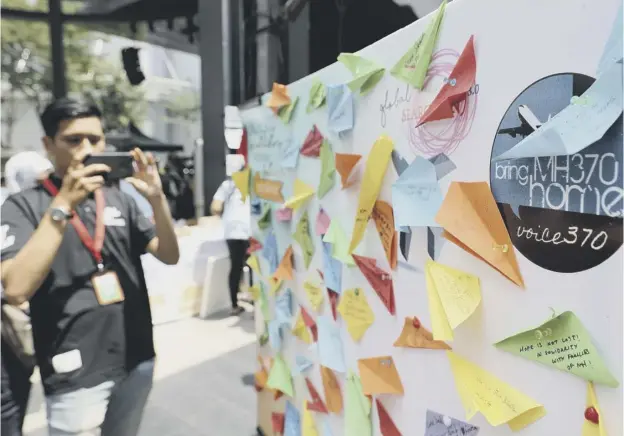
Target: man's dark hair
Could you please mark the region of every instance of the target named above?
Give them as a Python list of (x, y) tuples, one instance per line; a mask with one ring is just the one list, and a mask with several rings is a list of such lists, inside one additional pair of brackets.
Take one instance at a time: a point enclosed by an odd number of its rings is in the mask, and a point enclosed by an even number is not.
[(97, 106), (91, 102), (83, 99), (65, 98), (56, 99), (47, 106), (42, 113), (40, 118), (46, 136), (53, 137), (58, 133), (59, 125), (62, 121), (80, 118), (94, 117), (101, 118), (101, 112)]

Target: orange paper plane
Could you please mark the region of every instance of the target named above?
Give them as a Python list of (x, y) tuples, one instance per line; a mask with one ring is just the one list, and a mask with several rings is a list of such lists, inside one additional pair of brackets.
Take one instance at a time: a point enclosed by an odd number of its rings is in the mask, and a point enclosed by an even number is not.
[(394, 394), (398, 394), (402, 395), (404, 392), (402, 383), (393, 360), (391, 356), (381, 356), (379, 357), (367, 358), (358, 360), (358, 367), (364, 395)]
[(264, 179), (260, 177), (259, 173), (255, 173), (253, 180), (254, 191), (258, 197), (271, 201), (279, 203), (284, 203), (284, 198), (281, 192), (282, 187), (283, 183), (279, 181)]
[(353, 170), (356, 165), (360, 160), (362, 156), (358, 154), (353, 154), (335, 153), (335, 165), (336, 169), (340, 175), (341, 181), (342, 189), (346, 189), (355, 183), (352, 177), (351, 178)]
[(287, 86), (277, 83), (273, 83), (272, 93), (270, 97), (266, 103), (266, 106), (272, 109), (276, 114), (278, 109), (291, 103), (291, 100), (288, 94)]
[(329, 412), (336, 414), (341, 413), (343, 408), (341, 389), (337, 379), (334, 373), (331, 369), (321, 365), (320, 368), (326, 401), (326, 405)]
[(273, 275), (273, 280), (293, 280), (293, 250), (291, 245), (289, 245), (277, 269)]
[(318, 392), (315, 388), (310, 379), (306, 377), (305, 379), (312, 401), (307, 403), (307, 409), (313, 411), (325, 414), (327, 414), (328, 410), (320, 396)]
[(454, 109), (458, 112), (458, 104), (465, 100), (471, 87), (475, 84), (476, 76), (476, 61), (474, 47), (474, 36), (471, 36), (457, 61), (455, 66), (445, 83), (418, 122), (417, 127), (427, 122), (445, 119), (453, 118), (454, 114)]
[(382, 436), (402, 436), (401, 433), (396, 426), (385, 408), (379, 399), (376, 399), (377, 410), (379, 418), (381, 432)]
[(376, 266), (376, 259), (353, 254), (352, 257), (362, 273), (373, 288), (388, 310), (393, 316), (395, 313), (395, 304), (392, 275)]
[(399, 337), (394, 343), (395, 347), (423, 348), (430, 349), (442, 349), (449, 350), (452, 348), (449, 345), (442, 341), (437, 341), (433, 339), (432, 333), (423, 326), (417, 317), (406, 317), (404, 323), (403, 329)]
[(443, 236), (466, 251), (483, 260), (520, 287), (524, 287), (524, 283), (520, 272), (511, 240), (487, 182), (452, 182), (441, 206), (436, 216), (436, 220), (444, 229)]
[(388, 203), (381, 200), (376, 200), (371, 217), (374, 221), (384, 249), (386, 256), (391, 268), (395, 270), (397, 266), (397, 251), (398, 235), (395, 229), (394, 219), (392, 206)]
[(324, 139), (321, 133), (315, 124), (312, 129), (308, 134), (300, 150), (300, 154), (309, 157), (319, 157), (321, 145)]

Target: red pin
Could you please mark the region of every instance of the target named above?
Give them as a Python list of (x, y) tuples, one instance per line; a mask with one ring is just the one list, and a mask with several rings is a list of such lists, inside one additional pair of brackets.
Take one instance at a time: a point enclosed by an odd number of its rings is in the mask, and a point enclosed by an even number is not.
[(585, 419), (597, 425), (599, 424), (599, 415), (596, 409), (592, 406), (586, 409), (584, 415)]
[(413, 325), (416, 329), (420, 329), (421, 325), (421, 324), (418, 318), (417, 317), (413, 317)]

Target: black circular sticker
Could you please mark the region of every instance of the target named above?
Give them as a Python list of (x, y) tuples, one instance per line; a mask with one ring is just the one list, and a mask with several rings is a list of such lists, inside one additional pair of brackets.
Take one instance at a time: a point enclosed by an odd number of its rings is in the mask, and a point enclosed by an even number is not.
[[(624, 206), (622, 185), (623, 143), (622, 115), (602, 138), (578, 153), (571, 155), (491, 161), (490, 172), (491, 188), (514, 245), (524, 256), (537, 265), (554, 272), (569, 273), (584, 271), (600, 264), (614, 254), (622, 245), (622, 222)], [(592, 85), (595, 79), (581, 74), (565, 73), (542, 78), (528, 87), (512, 102), (499, 125), (492, 149), (492, 157), (500, 155), (510, 149), (571, 103), (572, 96), (579, 96)]]

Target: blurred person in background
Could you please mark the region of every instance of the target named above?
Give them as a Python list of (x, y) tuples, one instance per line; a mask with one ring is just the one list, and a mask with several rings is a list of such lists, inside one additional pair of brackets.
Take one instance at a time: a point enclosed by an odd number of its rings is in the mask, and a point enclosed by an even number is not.
[(213, 215), (221, 216), (224, 228), (224, 233), (230, 256), (231, 267), (228, 279), (229, 289), (232, 307), (230, 315), (240, 315), (244, 310), (238, 303), (238, 294), (244, 266), (246, 260), (250, 234), (250, 208), (249, 195), (243, 202), (241, 193), (231, 178), (232, 174), (243, 169), (246, 161), (242, 155), (231, 154), (226, 156), (226, 178), (219, 187), (215, 194), (211, 203), (210, 210)]
[[(27, 408), (31, 385), (30, 378), (33, 372), (35, 363), (30, 320), (28, 313), (28, 302), (18, 306), (9, 305), (2, 294), (2, 330), (0, 362), (1, 366), (1, 429), (0, 434), (7, 436), (21, 436), (23, 423)], [(8, 160), (5, 166), (4, 181), (9, 195), (16, 194), (22, 190), (34, 187), (41, 181), (48, 177), (53, 168), (52, 163), (40, 154), (32, 151), (16, 153)], [(2, 247), (11, 242), (8, 234), (8, 228), (2, 225)]]
[(131, 152), (136, 168), (134, 176), (126, 179), (150, 204), (153, 214), (153, 223), (140, 212), (135, 201), (113, 184), (105, 183), (105, 175), (111, 168), (101, 164), (82, 165), (84, 157), (104, 151), (105, 141), (99, 108), (82, 100), (63, 98), (49, 104), (40, 117), (45, 133), (43, 143), (54, 168), (54, 173), (34, 187), (10, 196), (2, 205), (1, 220), (5, 235), (1, 257), (1, 269), (4, 298), (13, 306), (29, 301), (35, 353), (46, 397), (49, 436), (135, 436), (138, 432), (145, 405), (152, 387), (155, 356), (150, 306), (140, 256), (147, 251), (165, 264), (176, 264), (179, 258), (178, 242), (153, 156), (136, 149)]

